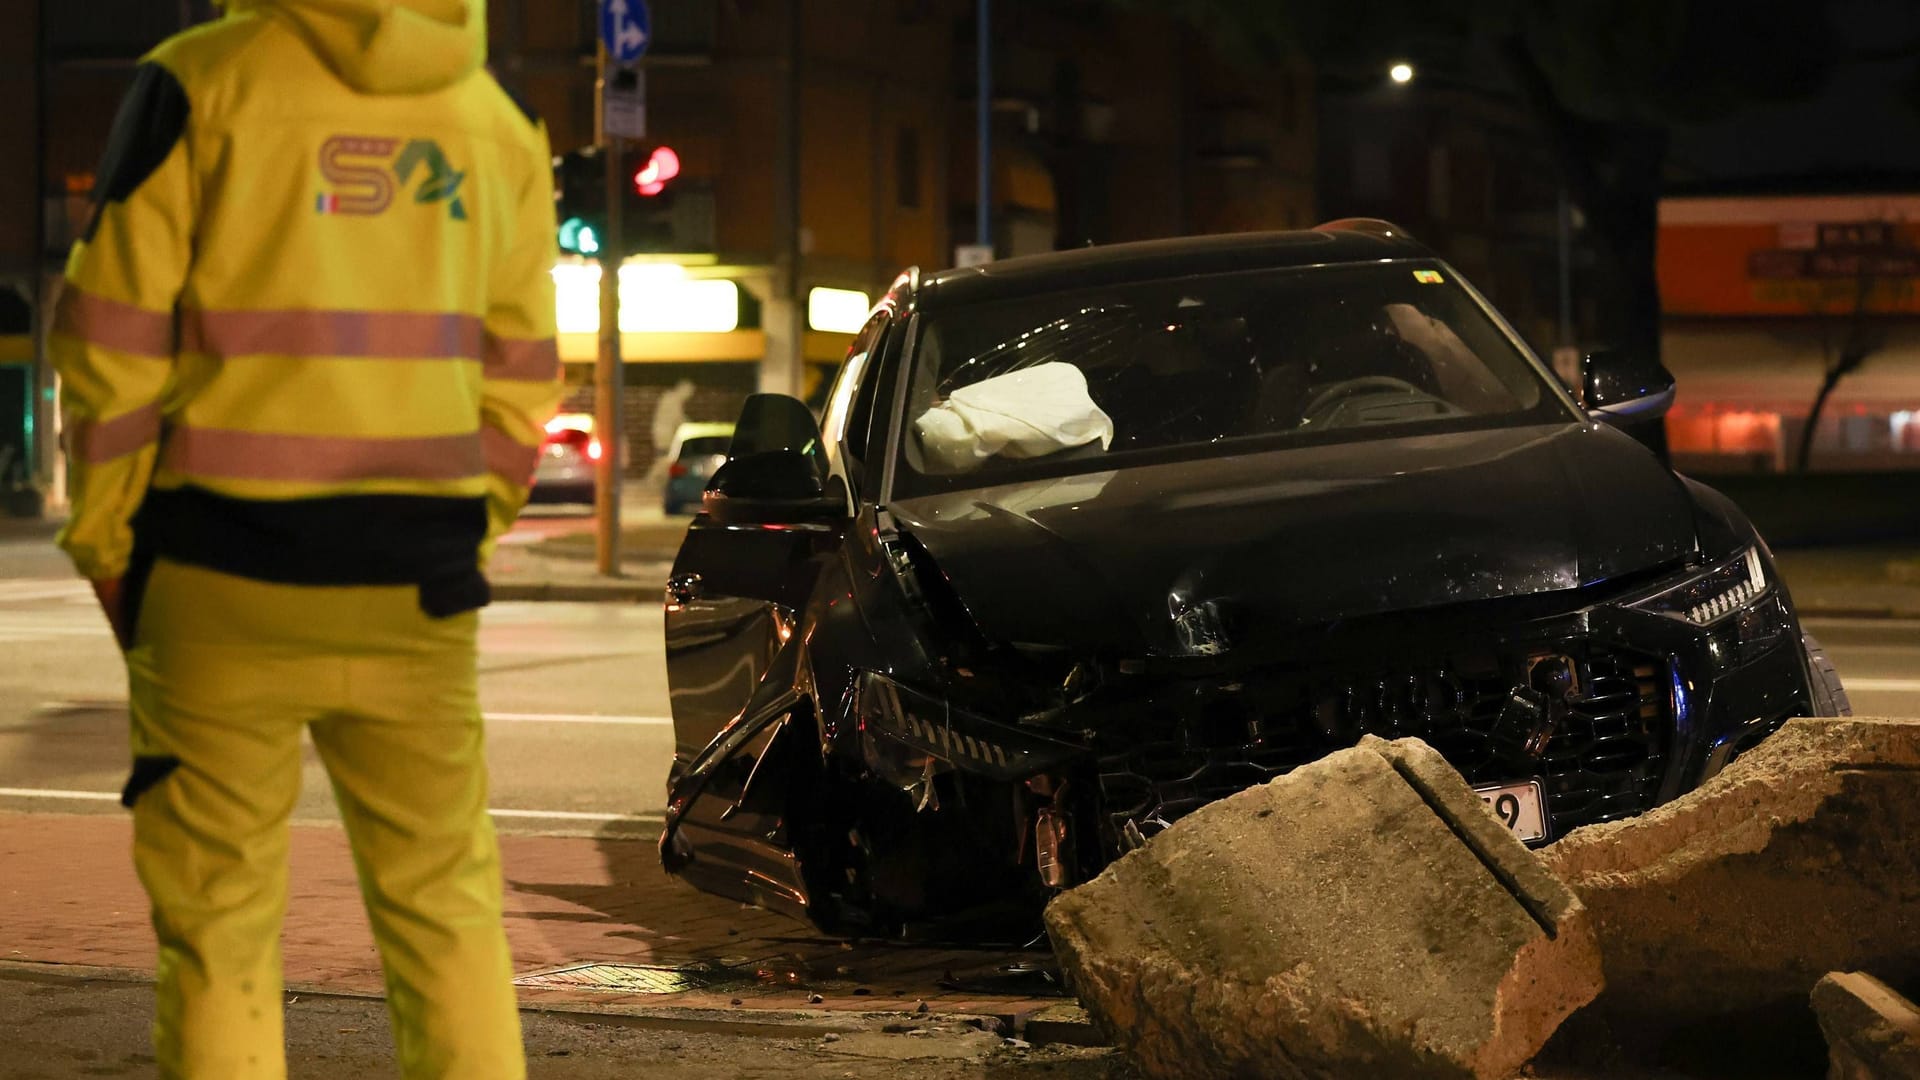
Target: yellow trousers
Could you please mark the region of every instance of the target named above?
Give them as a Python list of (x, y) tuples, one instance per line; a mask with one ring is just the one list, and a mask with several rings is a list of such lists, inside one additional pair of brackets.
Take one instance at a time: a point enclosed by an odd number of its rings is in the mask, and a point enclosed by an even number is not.
[(289, 820), (300, 786), (301, 731), (309, 730), (332, 781), (354, 854), (366, 908), (382, 959), (396, 1050), (406, 1079), (522, 1080), (525, 1066), (502, 913), (502, 881), (496, 840), (486, 808), (487, 784), (476, 684), (477, 612), (436, 620), (423, 615), (412, 587), (315, 587), (268, 584), (161, 561), (148, 582), (128, 663), (133, 717), (135, 857), (159, 941), (156, 1053), (163, 1077), (181, 1080), (279, 1080), (285, 1076), (280, 935), (288, 891)]

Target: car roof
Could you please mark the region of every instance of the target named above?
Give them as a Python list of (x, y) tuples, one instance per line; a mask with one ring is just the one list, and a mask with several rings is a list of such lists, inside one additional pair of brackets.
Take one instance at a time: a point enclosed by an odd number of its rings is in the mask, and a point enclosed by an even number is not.
[(976, 267), (948, 270), (919, 278), (911, 299), (914, 307), (924, 310), (984, 302), (1067, 288), (1248, 270), (1433, 258), (1433, 253), (1396, 225), (1373, 219), (1345, 219), (1308, 230), (1229, 234), (1116, 244), (1009, 259)]

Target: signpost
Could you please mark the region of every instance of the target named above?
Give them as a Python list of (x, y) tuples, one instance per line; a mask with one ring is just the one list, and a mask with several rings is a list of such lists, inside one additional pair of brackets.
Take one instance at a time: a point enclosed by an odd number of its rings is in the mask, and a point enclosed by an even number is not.
[(646, 51), (651, 39), (650, 15), (644, 0), (601, 0), (600, 8), (602, 40), (613, 63), (623, 67), (630, 66), (639, 61)]
[(606, 192), (606, 233), (600, 251), (601, 262), (599, 347), (595, 372), (596, 434), (603, 451), (596, 465), (597, 565), (601, 575), (615, 578), (621, 574), (621, 491), (626, 444), (622, 405), (625, 382), (621, 352), (619, 282), (625, 255), (622, 216), (625, 194), (623, 139), (645, 136), (644, 83), (634, 65), (643, 57), (651, 38), (651, 23), (645, 0), (599, 0), (601, 36), (599, 55), (599, 142), (605, 170)]

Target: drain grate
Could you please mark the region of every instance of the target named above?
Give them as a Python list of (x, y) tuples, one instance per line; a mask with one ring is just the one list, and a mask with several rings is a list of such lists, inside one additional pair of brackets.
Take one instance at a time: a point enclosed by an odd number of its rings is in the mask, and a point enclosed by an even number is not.
[(723, 969), (703, 965), (663, 966), (608, 963), (590, 963), (522, 976), (514, 980), (515, 985), (546, 988), (665, 995), (711, 988), (739, 978)]

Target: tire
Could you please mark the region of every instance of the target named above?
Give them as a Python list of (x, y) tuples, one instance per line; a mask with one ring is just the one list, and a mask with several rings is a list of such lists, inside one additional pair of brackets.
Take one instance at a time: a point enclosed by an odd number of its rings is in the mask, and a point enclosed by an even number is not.
[(1803, 633), (1803, 641), (1807, 656), (1814, 715), (1824, 717), (1846, 717), (1852, 715), (1850, 700), (1837, 670), (1818, 640), (1811, 635)]

